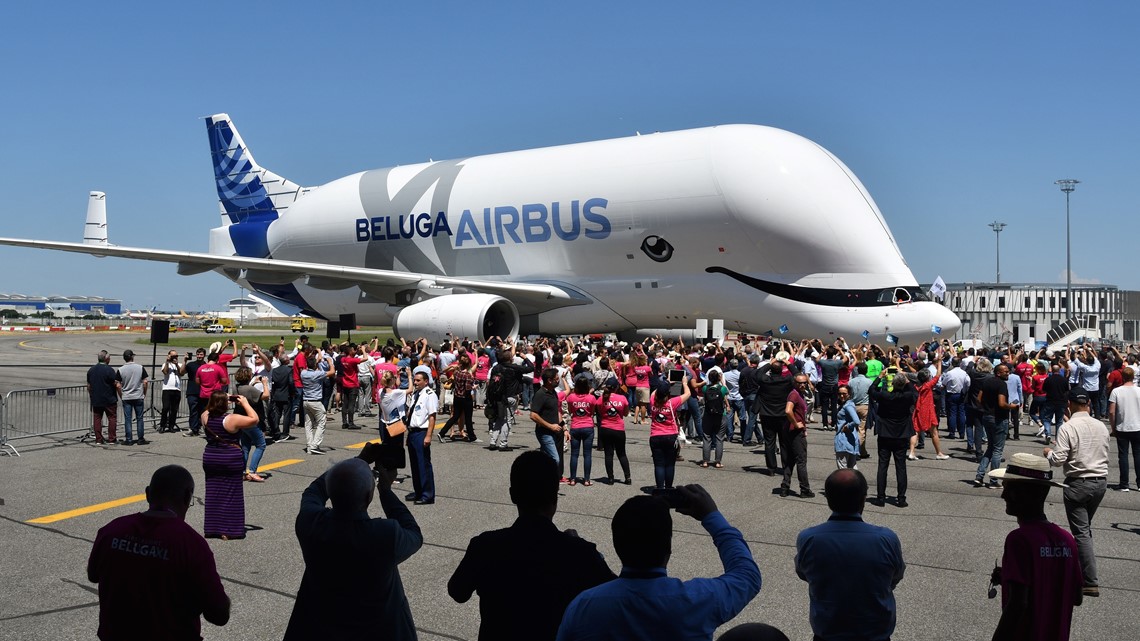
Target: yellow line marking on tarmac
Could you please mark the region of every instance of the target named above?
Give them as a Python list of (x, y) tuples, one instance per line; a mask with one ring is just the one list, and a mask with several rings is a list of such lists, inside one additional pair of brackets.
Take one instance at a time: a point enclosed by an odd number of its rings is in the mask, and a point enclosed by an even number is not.
[[(29, 520), (26, 523), (37, 524), (49, 524), (68, 519), (147, 500), (145, 494), (136, 495), (72, 510)], [(289, 459), (261, 466), (259, 466), (259, 471), (266, 471), (283, 467), (294, 464), (303, 462), (303, 459)]]
[(76, 354), (83, 353), (79, 350), (68, 348), (60, 348), (46, 347), (28, 344), (28, 340), (18, 342), (18, 346), (25, 349), (29, 349), (47, 351), (66, 353), (72, 353)]
[(381, 438), (377, 438), (371, 440), (359, 443), (346, 446), (345, 449), (363, 449), (366, 444), (371, 443), (381, 443)]
[(29, 520), (27, 523), (38, 524), (47, 524), (126, 505), (133, 503), (144, 501), (146, 498), (145, 494), (140, 494), (112, 501), (102, 503)]

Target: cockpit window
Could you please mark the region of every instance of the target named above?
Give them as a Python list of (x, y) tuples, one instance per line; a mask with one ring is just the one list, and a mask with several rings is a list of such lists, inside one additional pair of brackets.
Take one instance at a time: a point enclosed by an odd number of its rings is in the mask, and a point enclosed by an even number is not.
[(878, 296), (878, 302), (883, 303), (894, 303), (898, 304), (919, 301), (928, 301), (929, 299), (923, 291), (917, 287), (894, 287), (896, 288), (885, 289), (880, 292)]

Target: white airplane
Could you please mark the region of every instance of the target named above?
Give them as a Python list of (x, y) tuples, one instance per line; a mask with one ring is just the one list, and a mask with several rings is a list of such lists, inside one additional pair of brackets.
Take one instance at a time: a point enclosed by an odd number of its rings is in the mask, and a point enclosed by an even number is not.
[(125, 247), (108, 244), (103, 194), (94, 191), (85, 243), (0, 238), (0, 244), (175, 263), (183, 276), (215, 270), (262, 296), (298, 307), (307, 314), (332, 320), (351, 312), (359, 324), (392, 325), (397, 335), (441, 340), (448, 336), (491, 337), (533, 334), (632, 333), (639, 329), (691, 330), (698, 319), (723, 319), (725, 331), (780, 335), (785, 338), (843, 336), (847, 338), (922, 340), (942, 331), (951, 336), (961, 326), (958, 317), (922, 293), (875, 203), (854, 174), (832, 154), (810, 140), (779, 129), (752, 125), (720, 126), (386, 168), (352, 174), (316, 188), (304, 188), (258, 165), (226, 113), (206, 119), (223, 223), (210, 231), (208, 253)]

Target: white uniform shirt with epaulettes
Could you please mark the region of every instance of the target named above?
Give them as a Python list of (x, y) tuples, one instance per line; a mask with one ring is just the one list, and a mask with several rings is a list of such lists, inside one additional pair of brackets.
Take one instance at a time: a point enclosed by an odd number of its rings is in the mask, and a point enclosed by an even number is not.
[(407, 395), (409, 405), (414, 399), (415, 404), (410, 411), (410, 423), (409, 427), (413, 429), (423, 429), (428, 427), (429, 417), (438, 412), (439, 402), (438, 397), (430, 387), (426, 386), (419, 392), (408, 392)]

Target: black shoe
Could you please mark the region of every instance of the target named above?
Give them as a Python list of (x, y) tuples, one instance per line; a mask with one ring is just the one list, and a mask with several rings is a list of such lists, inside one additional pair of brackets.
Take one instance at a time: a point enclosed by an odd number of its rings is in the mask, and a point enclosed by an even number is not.
[(151, 443), (150, 442), (144, 439), (140, 438), (135, 441), (136, 444), (141, 446), (142, 445), (148, 445)]
[(434, 499), (430, 500), (423, 500), (422, 499), (414, 501), (414, 505), (430, 505), (434, 504)]
[(1082, 589), (1083, 596), (1094, 597), (1099, 597), (1100, 595), (1099, 586), (1084, 586)]
[(353, 430), (357, 430), (361, 429), (361, 427), (353, 423), (350, 423), (346, 429)]
[(126, 441), (121, 443), (123, 444), (121, 445), (128, 446), (133, 446), (135, 442), (131, 441)]
[(789, 488), (785, 488), (781, 487), (779, 493), (780, 498), (785, 498), (789, 496), (790, 492)]
[(418, 501), (422, 498), (414, 492), (410, 492), (405, 497), (405, 501)]
[(867, 453), (864, 453), (859, 456), (860, 460), (870, 459), (871, 455)]
[(801, 490), (799, 494), (800, 498), (813, 498), (817, 495), (813, 491), (809, 490)]
[(979, 478), (975, 479), (973, 483), (973, 487), (977, 488), (981, 488), (985, 487), (985, 483), (984, 483), (983, 479)]
[(276, 439), (278, 441), (290, 441), (295, 440), (298, 438), (296, 436), (290, 435), (283, 435)]
[(881, 498), (876, 498), (874, 499), (870, 499), (866, 502), (878, 507), (883, 507), (885, 504), (885, 499)]
[(897, 502), (897, 507), (900, 508), (905, 508), (909, 506), (908, 502), (904, 499), (900, 498)]
[(631, 478), (627, 477), (623, 481), (626, 486), (631, 485), (632, 481)]

